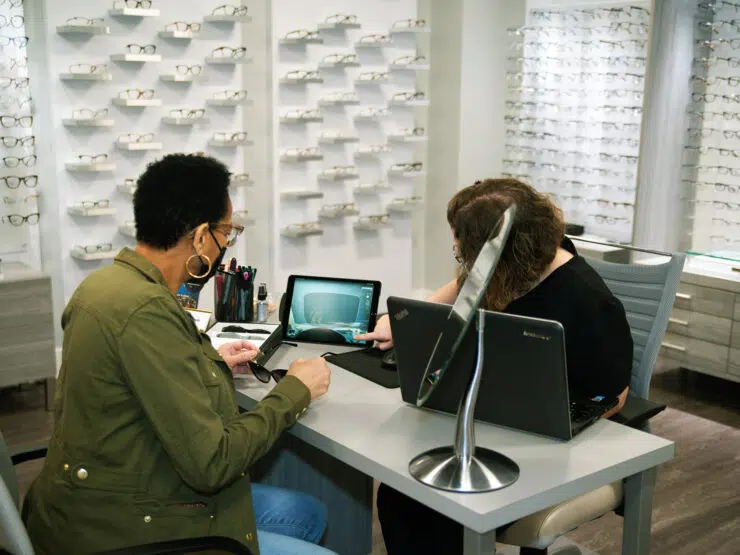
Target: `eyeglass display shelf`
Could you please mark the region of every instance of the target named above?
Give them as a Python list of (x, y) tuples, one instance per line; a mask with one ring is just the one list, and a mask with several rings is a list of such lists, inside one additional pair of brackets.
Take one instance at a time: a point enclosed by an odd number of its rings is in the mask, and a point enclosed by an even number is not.
[(73, 34), (96, 35), (105, 35), (110, 34), (110, 27), (102, 24), (92, 25), (84, 25), (66, 24), (57, 26), (57, 34)]
[(358, 114), (354, 116), (354, 121), (360, 121), (369, 122), (378, 121), (389, 116), (386, 112), (381, 114), (374, 114), (370, 115), (366, 114)]
[(302, 117), (298, 116), (280, 116), (280, 123), (300, 124), (304, 123), (308, 123), (323, 122), (324, 120), (323, 116)]
[(357, 41), (354, 45), (355, 48), (377, 48), (390, 47), (394, 46), (393, 42), (363, 42)]
[(287, 45), (306, 44), (323, 44), (324, 42), (323, 38), (319, 37), (313, 38), (284, 38), (279, 39), (279, 44)]
[(103, 252), (87, 253), (80, 249), (73, 248), (70, 253), (73, 258), (84, 261), (90, 261), (107, 260), (114, 259), (117, 254), (114, 250)]
[(248, 178), (234, 179), (232, 175), (229, 186), (234, 187), (250, 186), (254, 185), (254, 181), (250, 178)]
[(296, 85), (301, 84), (320, 84), (324, 82), (324, 79), (320, 77), (310, 78), (293, 78), (283, 77), (278, 81), (282, 84)]
[(114, 98), (113, 102), (115, 105), (127, 107), (157, 107), (162, 105), (162, 98), (142, 99), (134, 99), (118, 98)]
[(421, 100), (391, 100), (388, 104), (392, 106), (403, 107), (422, 107), (429, 106), (430, 102), (427, 100), (419, 99)]
[(250, 146), (254, 145), (254, 141), (248, 139), (239, 141), (235, 140), (229, 140), (213, 139), (213, 138), (208, 140), (208, 145), (214, 147), (234, 148), (242, 146)]
[(158, 34), (161, 38), (189, 40), (199, 38), (200, 34), (199, 32), (187, 31), (178, 31), (176, 30), (172, 31), (160, 30)]
[(359, 62), (320, 62), (318, 67), (322, 69), (336, 69), (354, 67), (361, 67), (361, 63)]
[(281, 236), (292, 238), (299, 238), (317, 235), (323, 235), (324, 232), (323, 229), (292, 229), (288, 227), (284, 227), (280, 231)]
[(136, 54), (126, 53), (120, 54), (110, 54), (110, 59), (114, 61), (125, 62), (147, 63), (150, 62), (162, 62), (162, 56), (158, 54)]
[(340, 106), (357, 105), (361, 104), (360, 98), (355, 99), (347, 100), (332, 100), (320, 99), (317, 103), (321, 106)]
[(235, 65), (251, 63), (253, 59), (250, 57), (219, 57), (209, 56), (205, 58), (206, 63), (214, 65)]
[(235, 107), (241, 104), (252, 104), (253, 100), (248, 98), (238, 99), (240, 100), (232, 99), (215, 99), (211, 98), (206, 100), (206, 104), (210, 106), (223, 107)]
[(160, 75), (160, 80), (170, 82), (192, 82), (197, 80), (202, 76), (198, 75), (190, 75), (168, 74)]
[(146, 17), (160, 17), (160, 9), (142, 8), (134, 8), (124, 7), (122, 8), (109, 9), (109, 15), (117, 17), (135, 17), (139, 18)]
[(115, 215), (117, 211), (115, 207), (104, 207), (106, 208), (98, 207), (89, 208), (70, 206), (66, 209), (68, 214), (74, 216), (87, 217), (110, 216)]
[(374, 79), (355, 79), (354, 81), (355, 85), (369, 85), (388, 84), (391, 80), (387, 77), (382, 78)]
[(280, 158), (281, 162), (292, 163), (311, 161), (316, 161), (323, 160), (324, 158), (323, 154), (299, 155), (281, 154)]
[(390, 71), (426, 71), (430, 70), (430, 64), (394, 64), (392, 63), (388, 65)]
[(391, 189), (387, 182), (376, 182), (378, 183), (366, 184), (362, 184), (358, 185), (353, 188), (353, 192), (358, 195), (364, 196), (375, 195), (381, 192), (385, 192)]
[(121, 225), (123, 226), (119, 226), (118, 230), (122, 235), (133, 238), (136, 238), (136, 231), (135, 227), (127, 225)]
[(183, 117), (163, 116), (161, 122), (172, 125), (185, 126), (191, 126), (201, 124), (206, 124), (210, 121), (208, 117)]
[[(354, 229), (364, 231), (378, 231), (382, 229), (387, 228), (389, 224), (387, 221), (383, 222), (361, 220), (357, 220), (353, 225)], [(378, 215), (381, 216), (388, 216), (388, 214)]]
[(340, 136), (336, 137), (324, 136), (320, 136), (318, 139), (319, 144), (343, 144), (354, 143), (359, 142), (359, 136)]
[(124, 194), (133, 196), (136, 191), (136, 184), (132, 184), (130, 185), (123, 183), (117, 185), (117, 190), (122, 193)]
[(116, 170), (116, 164), (108, 162), (99, 163), (77, 162), (69, 162), (64, 165), (68, 172), (112, 172)]
[(321, 30), (349, 29), (357, 29), (361, 28), (361, 23), (337, 22), (330, 23), (324, 22), (318, 25), (318, 29)]
[(388, 147), (384, 147), (383, 150), (378, 151), (364, 150), (359, 149), (352, 154), (356, 158), (374, 158), (382, 155), (391, 153), (393, 151)]
[(412, 212), (422, 207), (423, 205), (422, 201), (414, 201), (410, 202), (392, 202), (388, 204), (386, 208), (387, 212), (406, 213)]
[(256, 225), (256, 219), (254, 218), (247, 217), (243, 218), (233, 218), (232, 223), (246, 227), (252, 227)]
[(390, 34), (423, 34), (431, 32), (431, 28), (427, 26), (422, 27), (392, 27), (390, 30)]
[(60, 79), (65, 80), (97, 81), (108, 81), (112, 80), (112, 75), (110, 72), (106, 73), (84, 73), (80, 72), (74, 73), (72, 72), (60, 73)]
[(149, 151), (162, 150), (164, 145), (160, 142), (128, 142), (116, 141), (116, 145), (119, 149), (127, 151)]
[(330, 172), (326, 170), (317, 175), (318, 181), (331, 182), (348, 180), (359, 179), (359, 173), (355, 170), (346, 172), (338, 173)]
[(228, 15), (206, 15), (203, 19), (204, 21), (212, 23), (240, 23), (251, 22), (252, 18), (247, 15), (240, 16)]
[(107, 118), (63, 118), (62, 122), (64, 126), (73, 127), (110, 127), (114, 126), (115, 122), (113, 119)]
[(395, 134), (391, 134), (387, 137), (389, 142), (412, 143), (422, 143), (428, 141), (428, 135), (415, 135)]
[(305, 190), (293, 190), (291, 191), (285, 191), (280, 193), (280, 198), (283, 200), (303, 200), (323, 198), (325, 193), (319, 191)]
[(388, 176), (399, 177), (422, 177), (426, 176), (426, 171), (421, 170), (417, 171), (412, 171), (400, 170), (388, 169)]
[(326, 209), (322, 207), (319, 211), (318, 214), (319, 217), (325, 219), (336, 219), (344, 217), (352, 216), (356, 216), (360, 213), (357, 208), (351, 209), (342, 209), (336, 210), (330, 209)]

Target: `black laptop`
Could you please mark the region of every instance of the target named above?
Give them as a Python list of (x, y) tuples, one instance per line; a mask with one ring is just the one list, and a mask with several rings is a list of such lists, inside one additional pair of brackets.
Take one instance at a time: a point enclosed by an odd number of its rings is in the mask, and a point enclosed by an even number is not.
[[(475, 416), (478, 420), (567, 441), (598, 419), (617, 404), (618, 399), (601, 396), (586, 398), (569, 389), (566, 364), (564, 330), (560, 322), (495, 312), (486, 312), (484, 370), (481, 382)], [(420, 383), (436, 340), (449, 314), (452, 306), (390, 296), (387, 301), (403, 401), (416, 405)], [(476, 330), (471, 326), (441, 382), (425, 404), (427, 408), (455, 415), (466, 389), (476, 358)]]

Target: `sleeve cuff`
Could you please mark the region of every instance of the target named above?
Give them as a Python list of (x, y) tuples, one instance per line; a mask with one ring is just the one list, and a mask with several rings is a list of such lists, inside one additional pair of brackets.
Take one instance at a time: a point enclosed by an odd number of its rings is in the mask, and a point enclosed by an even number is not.
[(308, 407), (311, 399), (310, 391), (306, 385), (294, 376), (288, 375), (283, 378), (272, 390), (272, 394), (278, 394), (286, 398), (293, 403), (295, 410), (295, 420), (298, 420)]

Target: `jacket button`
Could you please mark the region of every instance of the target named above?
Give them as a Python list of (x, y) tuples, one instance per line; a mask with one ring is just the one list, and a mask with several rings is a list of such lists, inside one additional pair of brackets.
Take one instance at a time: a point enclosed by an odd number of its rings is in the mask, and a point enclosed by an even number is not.
[(247, 541), (252, 541), (253, 537), (253, 534), (251, 533), (249, 533), (245, 535)]
[(88, 477), (88, 472), (85, 468), (81, 468), (77, 471), (76, 475), (79, 480), (86, 480)]
[(246, 476), (246, 473), (245, 472), (241, 472), (241, 476), (244, 477)]
[(146, 523), (150, 523), (152, 521), (152, 517), (150, 515), (146, 515), (144, 518), (144, 522)]
[(69, 469), (69, 464), (66, 464), (66, 462), (63, 466), (63, 470), (66, 471), (70, 470)]
[(214, 378), (218, 376), (217, 375), (215, 372), (212, 372), (212, 375)]
[(211, 514), (210, 517), (210, 519), (215, 519), (215, 515), (213, 514)]
[(300, 418), (301, 414), (302, 413), (296, 413), (295, 418), (297, 421)]
[(303, 408), (301, 412), (301, 414), (305, 414), (305, 413), (307, 409), (305, 408)]

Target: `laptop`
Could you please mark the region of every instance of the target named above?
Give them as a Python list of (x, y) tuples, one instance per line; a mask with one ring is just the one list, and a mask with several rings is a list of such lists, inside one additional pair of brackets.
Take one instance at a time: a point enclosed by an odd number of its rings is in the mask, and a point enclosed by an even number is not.
[[(486, 312), (484, 370), (480, 386), (475, 418), (481, 421), (558, 439), (569, 440), (598, 419), (617, 404), (618, 399), (599, 396), (588, 398), (568, 389), (564, 329), (559, 322), (496, 312)], [(405, 402), (416, 405), (420, 383), (437, 338), (451, 310), (452, 306), (391, 296), (387, 300), (402, 397)], [(470, 328), (440, 383), (424, 406), (430, 409), (455, 415), (464, 395), (476, 360), (477, 340), (475, 327)]]

